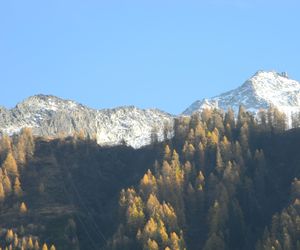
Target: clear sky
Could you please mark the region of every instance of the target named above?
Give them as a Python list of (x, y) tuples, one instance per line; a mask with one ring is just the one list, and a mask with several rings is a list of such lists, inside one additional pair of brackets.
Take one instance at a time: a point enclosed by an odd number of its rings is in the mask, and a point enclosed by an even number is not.
[(106, 108), (124, 105), (135, 105), (142, 108), (156, 107), (177, 115), (195, 100), (213, 96), (239, 86), (259, 69), (283, 71), (287, 71), (292, 78), (300, 80), (300, 0), (200, 0), (196, 1), (140, 0), (135, 1), (95, 0), (50, 0), (40, 1), (8, 0), (0, 2), (0, 105), (11, 107), (28, 96), (40, 93), (56, 95), (63, 98), (72, 99), (94, 108)]

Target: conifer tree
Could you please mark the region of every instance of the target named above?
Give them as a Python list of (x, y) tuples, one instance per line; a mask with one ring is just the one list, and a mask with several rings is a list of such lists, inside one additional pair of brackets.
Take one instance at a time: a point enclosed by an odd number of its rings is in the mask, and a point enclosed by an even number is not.
[(157, 198), (154, 194), (150, 194), (146, 205), (147, 210), (148, 214), (152, 217), (155, 217), (157, 215), (159, 216), (161, 212), (160, 209), (161, 206)]
[(205, 178), (202, 172), (203, 171), (199, 171), (196, 181), (196, 184), (197, 190), (202, 190), (205, 184)]
[(12, 151), (12, 145), (10, 137), (6, 135), (3, 135), (2, 139), (0, 141), (0, 149), (1, 155), (5, 156), (6, 157), (8, 153)]
[(56, 249), (54, 245), (51, 245), (50, 250), (56, 250)]
[(25, 237), (22, 238), (22, 243), (21, 244), (22, 248), (27, 249), (27, 241)]
[(15, 233), (14, 236), (13, 245), (16, 249), (18, 247), (19, 243), (18, 235)]
[(223, 136), (223, 138), (220, 144), (220, 148), (222, 157), (225, 162), (230, 160), (232, 156), (231, 149), (231, 144), (228, 140), (226, 136)]
[(205, 138), (205, 128), (204, 130), (203, 125), (204, 124), (200, 123), (195, 127), (195, 137), (200, 137), (198, 138), (203, 139), (204, 136)]
[(203, 122), (207, 123), (208, 121), (211, 117), (212, 113), (211, 109), (206, 108), (206, 110), (205, 108), (201, 114), (201, 117)]
[(220, 150), (219, 146), (217, 146), (216, 151), (216, 170), (220, 173), (222, 172), (223, 168), (223, 161)]
[(188, 134), (187, 138), (188, 142), (193, 142), (195, 139), (195, 132), (193, 128), (191, 128)]
[(21, 197), (23, 193), (21, 186), (21, 184), (18, 177), (15, 178), (14, 189), (14, 193), (17, 197)]
[(145, 226), (143, 230), (143, 237), (146, 241), (146, 243), (148, 239), (153, 238), (157, 238), (158, 228), (158, 224), (156, 220), (152, 217), (150, 217), (150, 218), (145, 225)]
[(17, 164), (13, 156), (12, 152), (9, 152), (2, 166), (2, 168), (6, 170), (8, 174), (8, 175), (13, 176), (14, 176), (14, 177), (19, 175), (18, 170)]
[(34, 250), (39, 250), (40, 248), (38, 240), (35, 240), (34, 246)]
[(159, 233), (160, 243), (161, 241), (163, 245), (166, 245), (167, 244), (169, 239), (168, 236), (166, 228), (162, 220), (160, 220), (159, 225), (159, 230), (158, 235)]
[(231, 109), (233, 108), (229, 108), (225, 115), (224, 122), (225, 126), (226, 125), (228, 124), (230, 128), (231, 129), (235, 128), (235, 118), (234, 111)]
[(146, 248), (144, 249), (151, 250), (158, 250), (159, 248), (159, 247), (156, 241), (154, 240), (148, 239)]
[(7, 243), (11, 243), (14, 237), (14, 234), (12, 229), (8, 229), (6, 233), (6, 237), (5, 238)]
[(164, 151), (164, 159), (167, 161), (171, 160), (171, 151), (169, 145), (166, 145)]
[(244, 151), (248, 151), (247, 150), (249, 147), (248, 143), (249, 131), (248, 124), (246, 123), (244, 123), (241, 128), (240, 131), (239, 141)]
[(231, 140), (232, 140), (232, 129), (229, 124), (228, 122), (225, 126), (225, 130), (224, 134)]
[(0, 202), (2, 202), (5, 198), (5, 193), (3, 185), (1, 179), (0, 182)]
[(4, 173), (3, 180), (3, 186), (5, 194), (6, 195), (7, 195), (11, 194), (12, 190), (12, 187), (10, 179), (6, 174), (7, 173)]
[(204, 145), (200, 142), (198, 147), (199, 159), (199, 163), (201, 168), (203, 169), (205, 165), (205, 150)]
[(25, 140), (24, 136), (20, 135), (18, 139), (17, 148), (17, 157), (18, 163), (23, 164), (26, 162), (26, 151)]
[(28, 240), (27, 247), (30, 249), (34, 249), (34, 247), (33, 242), (31, 237), (29, 237)]
[(20, 209), (19, 210), (21, 214), (23, 214), (27, 213), (28, 210), (26, 205), (23, 201), (20, 206)]
[(242, 127), (245, 122), (247, 122), (247, 116), (245, 108), (242, 106), (239, 107), (239, 108), (237, 120), (237, 126), (238, 128)]
[(219, 140), (219, 132), (217, 128), (216, 128), (212, 131), (211, 136), (211, 141), (212, 145), (214, 145), (218, 144)]
[(142, 200), (139, 196), (136, 196), (133, 200), (132, 202), (127, 209), (127, 221), (130, 226), (136, 229), (140, 228), (144, 222), (145, 218), (143, 207), (144, 206)]
[(26, 144), (25, 146), (26, 148), (26, 157), (31, 157), (34, 153), (35, 146), (34, 143), (34, 139), (33, 137), (31, 128), (24, 128), (21, 135), (24, 136)]
[(46, 243), (44, 243), (42, 247), (42, 250), (48, 250), (48, 247)]
[(157, 182), (155, 177), (149, 169), (146, 174), (145, 174), (140, 182), (140, 188), (144, 196), (145, 197), (149, 197), (147, 196), (151, 193), (156, 193), (157, 191)]

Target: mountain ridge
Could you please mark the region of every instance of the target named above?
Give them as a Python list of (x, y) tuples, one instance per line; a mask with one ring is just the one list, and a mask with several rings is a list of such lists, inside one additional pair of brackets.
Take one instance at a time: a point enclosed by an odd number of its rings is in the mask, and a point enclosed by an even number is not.
[(186, 115), (190, 115), (195, 112), (200, 111), (206, 108), (220, 108), (226, 111), (230, 106), (237, 115), (239, 106), (242, 105), (249, 111), (256, 114), (261, 109), (266, 109), (273, 105), (284, 112), (289, 116), (294, 112), (300, 112), (300, 83), (287, 77), (287, 73), (278, 73), (275, 71), (267, 71), (259, 70), (251, 78), (247, 80), (240, 86), (232, 90), (222, 93), (211, 98), (207, 98), (200, 100), (198, 100), (191, 104), (182, 114)]
[(139, 148), (151, 143), (151, 136), (155, 135), (158, 141), (164, 140), (164, 136), (170, 137), (172, 132), (164, 135), (166, 127), (170, 127), (171, 132), (173, 124), (173, 116), (157, 109), (140, 109), (133, 106), (124, 106), (111, 109), (93, 109), (71, 100), (65, 100), (52, 95), (45, 95), (39, 94), (27, 98), (11, 109), (0, 109), (0, 132), (10, 134), (18, 133), (23, 127), (29, 127), (33, 129), (33, 134), (41, 136), (52, 136), (57, 137), (59, 134), (72, 135), (76, 132), (84, 131), (85, 135), (91, 138), (96, 137), (98, 144), (106, 146), (125, 144), (134, 148)]
[[(66, 136), (70, 136), (83, 131), (85, 136), (96, 139), (98, 144), (104, 146), (112, 146), (124, 144), (135, 148), (139, 148), (151, 144), (152, 140), (162, 141), (173, 136), (174, 132), (173, 124), (176, 117), (168, 113), (157, 109), (141, 109), (132, 105), (128, 106), (124, 106), (108, 109), (94, 109), (72, 100), (63, 99), (53, 95), (38, 94), (38, 95), (31, 96), (20, 102), (13, 108), (10, 109), (0, 106), (0, 133), (12, 135), (20, 132), (23, 127), (31, 127), (34, 135), (41, 136), (58, 137), (62, 135)], [(278, 73), (274, 71), (261, 71), (256, 72), (253, 76), (237, 88), (215, 96), (214, 97), (196, 101), (185, 110), (181, 115), (190, 115), (196, 112), (200, 112), (206, 108), (226, 110), (231, 107), (237, 115), (239, 106), (243, 105), (245, 109), (255, 114), (262, 109), (267, 109), (273, 105), (286, 114), (290, 123), (292, 113), (300, 113), (300, 83), (287, 77), (287, 73)]]

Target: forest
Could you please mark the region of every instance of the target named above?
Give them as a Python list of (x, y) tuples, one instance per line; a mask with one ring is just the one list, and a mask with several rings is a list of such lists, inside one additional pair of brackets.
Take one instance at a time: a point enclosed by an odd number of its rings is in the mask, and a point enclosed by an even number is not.
[(23, 129), (22, 133), (11, 137), (3, 135), (0, 142), (0, 249), (49, 249), (82, 250), (105, 249), (132, 250), (136, 249), (155, 250), (181, 250), (185, 249), (222, 250), (300, 250), (300, 141), (299, 116), (295, 116), (291, 122), (293, 128), (288, 128), (287, 118), (275, 108), (260, 112), (255, 117), (241, 107), (236, 118), (233, 111), (208, 110), (189, 116), (178, 117), (175, 122), (173, 138), (159, 143), (154, 135), (151, 145), (136, 150), (125, 145), (110, 147), (100, 147), (93, 138), (88, 138), (81, 132), (71, 137), (51, 138), (34, 137), (30, 129)]

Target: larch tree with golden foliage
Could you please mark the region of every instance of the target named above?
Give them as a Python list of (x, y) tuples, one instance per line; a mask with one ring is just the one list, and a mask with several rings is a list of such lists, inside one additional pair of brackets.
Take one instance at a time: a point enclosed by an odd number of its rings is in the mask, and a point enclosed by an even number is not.
[(42, 247), (42, 250), (48, 250), (48, 247), (46, 243), (44, 243)]
[(26, 205), (23, 201), (20, 206), (19, 210), (21, 214), (26, 214), (28, 210)]
[(15, 196), (20, 197), (22, 196), (23, 192), (22, 187), (21, 189), (21, 184), (18, 177), (17, 178), (16, 176), (13, 190), (15, 195)]
[(17, 164), (14, 157), (13, 156), (12, 152), (9, 152), (2, 166), (2, 168), (6, 170), (9, 176), (13, 176), (15, 177), (19, 175), (18, 168)]
[(56, 249), (54, 245), (51, 245), (50, 250), (56, 250)]
[(5, 193), (4, 188), (1, 180), (0, 182), (0, 202), (4, 201), (5, 197)]

